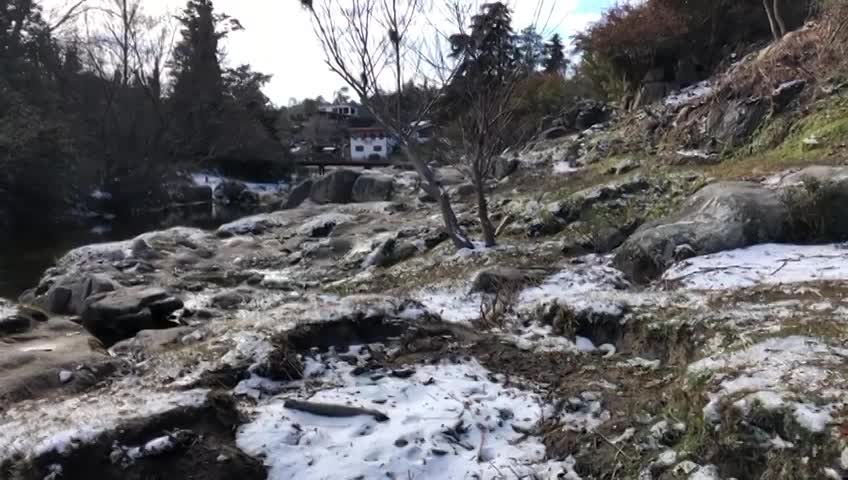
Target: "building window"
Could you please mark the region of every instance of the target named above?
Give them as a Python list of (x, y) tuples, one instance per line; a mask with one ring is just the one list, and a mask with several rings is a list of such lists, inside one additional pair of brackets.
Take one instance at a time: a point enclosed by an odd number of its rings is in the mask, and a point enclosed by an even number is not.
[(376, 152), (380, 152), (384, 149), (383, 148), (381, 145), (376, 145), (373, 147), (373, 151)]
[(356, 145), (358, 146), (355, 146), (355, 151), (358, 152), (364, 152), (365, 149), (364, 146), (360, 145)]

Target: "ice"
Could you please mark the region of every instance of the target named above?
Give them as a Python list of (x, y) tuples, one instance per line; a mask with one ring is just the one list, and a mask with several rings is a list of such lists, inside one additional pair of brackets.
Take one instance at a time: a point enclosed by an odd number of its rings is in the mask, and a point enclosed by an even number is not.
[(848, 280), (848, 248), (843, 244), (835, 244), (810, 246), (775, 244), (764, 244), (747, 248), (727, 251), (690, 259), (676, 264), (663, 275), (662, 280), (687, 288), (697, 290), (739, 289), (766, 284), (779, 284), (829, 280)]
[(372, 380), (368, 377), (354, 377), (349, 374), (350, 366), (339, 361), (330, 368), (338, 374), (326, 373), (332, 385), (308, 397), (309, 401), (356, 406), (380, 411), (389, 417), (388, 421), (380, 422), (370, 416), (339, 418), (323, 417), (284, 408), (284, 398), (278, 397), (266, 401), (257, 407), (253, 421), (241, 427), (237, 434), (237, 445), (247, 453), (265, 458), (271, 480), (306, 479), (337, 479), (341, 471), (352, 477), (370, 478), (463, 479), (471, 477), (485, 479), (502, 478), (502, 472), (512, 472), (520, 477), (580, 479), (573, 469), (574, 461), (556, 462), (545, 460), (545, 446), (535, 436), (516, 442), (522, 436), (511, 428), (531, 429), (549, 409), (537, 394), (505, 387), (490, 380), (489, 372), (475, 362), (419, 366), (412, 378), (404, 379), (388, 377)]
[(278, 193), (288, 190), (288, 184), (283, 182), (269, 182), (265, 183), (259, 182), (247, 182), (211, 173), (201, 172), (191, 174), (191, 178), (194, 184), (200, 186), (208, 186), (214, 190), (217, 186), (226, 181), (236, 181), (245, 185), (249, 191), (257, 193)]

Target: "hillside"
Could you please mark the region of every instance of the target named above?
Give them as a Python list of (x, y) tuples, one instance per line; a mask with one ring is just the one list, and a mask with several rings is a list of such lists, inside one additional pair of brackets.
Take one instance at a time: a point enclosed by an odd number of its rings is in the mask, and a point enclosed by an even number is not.
[[(848, 218), (842, 205), (848, 197), (848, 166), (843, 166), (848, 130), (848, 91), (837, 65), (820, 53), (829, 25), (813, 23), (742, 59), (713, 78), (656, 103), (577, 131), (565, 122), (499, 162), (490, 187), (491, 215), (499, 230), (498, 247), (455, 250), (443, 231), (438, 206), (422, 193), (413, 173), (397, 170), (334, 171), (288, 193), (296, 208), (244, 218), (213, 231), (179, 228), (147, 233), (130, 241), (81, 247), (64, 255), (19, 302), (0, 306), (0, 476), (14, 480), (98, 478), (309, 479), (341, 478), (452, 479), (839, 479), (848, 477), (848, 388), (846, 304), (848, 293)], [(460, 224), (479, 237), (474, 192), (456, 168), (439, 167), (440, 184), (452, 194)]]

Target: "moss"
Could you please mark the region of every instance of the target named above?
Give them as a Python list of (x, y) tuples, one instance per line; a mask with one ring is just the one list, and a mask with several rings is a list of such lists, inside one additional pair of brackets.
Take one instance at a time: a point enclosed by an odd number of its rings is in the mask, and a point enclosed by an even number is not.
[[(789, 114), (782, 114), (770, 117), (753, 136), (750, 142), (743, 147), (727, 152), (727, 160), (709, 170), (712, 174), (722, 178), (736, 178), (753, 174), (763, 174), (792, 167), (816, 164), (830, 164), (840, 161), (848, 140), (848, 97), (841, 96), (822, 100), (807, 115)], [(816, 138), (817, 145), (809, 145), (804, 140)]]

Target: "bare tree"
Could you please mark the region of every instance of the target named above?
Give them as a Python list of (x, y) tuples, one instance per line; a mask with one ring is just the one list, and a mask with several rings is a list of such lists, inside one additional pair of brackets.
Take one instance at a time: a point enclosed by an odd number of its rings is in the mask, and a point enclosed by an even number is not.
[[(326, 63), (352, 90), (386, 130), (398, 140), (401, 151), (420, 176), (424, 191), (438, 201), (447, 233), (457, 248), (473, 248), (473, 245), (460, 225), (447, 192), (437, 180), (435, 173), (421, 153), (414, 131), (434, 108), (440, 97), (436, 95), (412, 112), (403, 112), (402, 107), (403, 84), (421, 77), (425, 63), (419, 53), (425, 50), (420, 30), (427, 28), (423, 0), (323, 0), (299, 0), (311, 15), (316, 34), (324, 50)], [(453, 77), (455, 71), (443, 76), (445, 86)], [(386, 87), (394, 88), (393, 96), (386, 92)]]
[(771, 31), (775, 40), (781, 39), (787, 32), (786, 25), (781, 12), (781, 0), (763, 0), (763, 3), (769, 23)]

